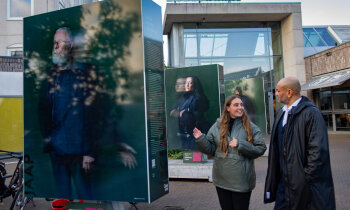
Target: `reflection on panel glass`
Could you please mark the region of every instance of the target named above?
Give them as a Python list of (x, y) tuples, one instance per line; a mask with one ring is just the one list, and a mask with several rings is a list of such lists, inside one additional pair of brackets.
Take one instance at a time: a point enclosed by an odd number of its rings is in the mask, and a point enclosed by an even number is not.
[(321, 111), (322, 110), (331, 110), (332, 108), (331, 91), (321, 91), (320, 93), (319, 102)]
[(333, 128), (333, 123), (332, 114), (330, 113), (324, 113), (322, 114), (326, 124), (328, 130), (332, 130)]
[(10, 17), (23, 17), (30, 16), (31, 14), (31, 0), (9, 0), (10, 4)]
[(350, 109), (350, 90), (338, 90), (333, 92), (334, 102), (334, 109)]
[(350, 131), (350, 113), (346, 113), (344, 114), (335, 114), (336, 126), (336, 130), (339, 131)]

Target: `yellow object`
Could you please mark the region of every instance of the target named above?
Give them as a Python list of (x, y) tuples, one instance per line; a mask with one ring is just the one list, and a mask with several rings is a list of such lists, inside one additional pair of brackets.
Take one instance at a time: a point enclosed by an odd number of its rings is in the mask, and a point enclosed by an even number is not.
[(19, 152), (23, 152), (23, 98), (0, 98), (0, 149), (3, 150)]

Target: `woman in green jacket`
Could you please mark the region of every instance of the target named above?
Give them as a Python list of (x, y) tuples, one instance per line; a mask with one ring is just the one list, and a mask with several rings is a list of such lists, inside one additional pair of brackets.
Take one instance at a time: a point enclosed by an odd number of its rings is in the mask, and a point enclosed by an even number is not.
[(255, 186), (256, 182), (256, 177), (254, 164), (254, 160), (265, 153), (266, 147), (260, 130), (257, 126), (250, 122), (243, 105), (243, 103), (239, 96), (230, 96), (225, 102), (225, 108), (220, 119), (210, 128), (207, 135), (203, 134), (195, 127), (193, 133), (199, 150), (204, 153), (214, 156), (213, 173), (213, 182), (216, 187), (220, 205), (223, 210), (248, 210), (251, 193)]

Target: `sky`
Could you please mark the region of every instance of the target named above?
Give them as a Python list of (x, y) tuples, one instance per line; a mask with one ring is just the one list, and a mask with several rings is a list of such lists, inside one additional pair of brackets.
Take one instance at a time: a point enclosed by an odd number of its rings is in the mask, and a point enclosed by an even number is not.
[[(260, 3), (267, 2), (301, 2), (302, 16), (302, 26), (325, 25), (350, 25), (350, 14), (349, 10), (350, 6), (350, 0), (241, 0), (242, 3), (247, 2), (256, 2)], [(152, 0), (162, 7), (162, 15), (164, 15), (166, 4), (166, 0)], [(165, 62), (167, 65), (167, 58), (168, 60), (167, 53), (168, 53), (167, 46), (167, 40), (165, 36), (163, 37), (164, 45), (164, 50)]]

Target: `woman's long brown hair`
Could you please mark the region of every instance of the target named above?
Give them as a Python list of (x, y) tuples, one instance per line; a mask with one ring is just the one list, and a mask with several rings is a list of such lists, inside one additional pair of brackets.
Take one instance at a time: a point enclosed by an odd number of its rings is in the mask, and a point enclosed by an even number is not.
[[(229, 129), (230, 123), (230, 118), (231, 120), (230, 114), (227, 110), (227, 106), (228, 108), (230, 106), (232, 101), (237, 98), (242, 99), (238, 96), (231, 96), (226, 99), (224, 106), (224, 109), (221, 116), (220, 127), (220, 135), (219, 152), (224, 152), (227, 156), (228, 152), (228, 140), (227, 136), (229, 133), (230, 127)], [(245, 131), (247, 134), (247, 139), (249, 143), (253, 144), (252, 138), (251, 127), (250, 121), (245, 110), (244, 111), (242, 117), (242, 121), (243, 127)]]

